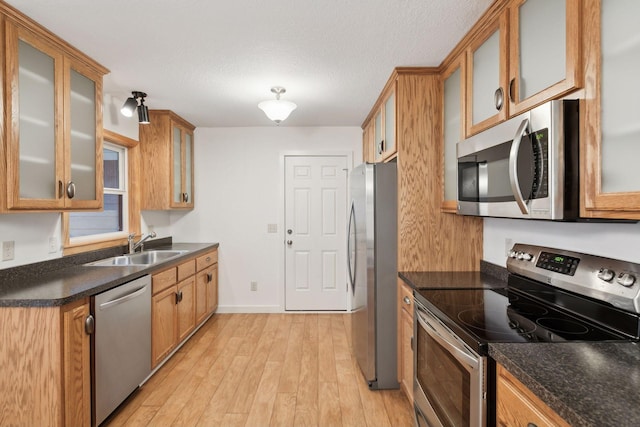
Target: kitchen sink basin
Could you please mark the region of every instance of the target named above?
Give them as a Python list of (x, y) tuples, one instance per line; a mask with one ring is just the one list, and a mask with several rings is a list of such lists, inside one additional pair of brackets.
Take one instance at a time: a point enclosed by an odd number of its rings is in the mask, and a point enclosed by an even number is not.
[(91, 266), (126, 266), (141, 265), (143, 266), (156, 264), (170, 259), (188, 252), (185, 250), (150, 250), (137, 253), (113, 257), (89, 263), (84, 265)]

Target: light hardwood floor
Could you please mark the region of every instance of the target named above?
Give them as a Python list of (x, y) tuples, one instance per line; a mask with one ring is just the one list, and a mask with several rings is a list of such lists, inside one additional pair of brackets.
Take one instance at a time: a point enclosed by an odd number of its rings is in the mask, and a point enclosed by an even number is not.
[(110, 426), (368, 426), (413, 426), (412, 409), (403, 393), (398, 390), (370, 391), (349, 349), (350, 319), (349, 314), (215, 314), (212, 318), (134, 395), (104, 424)]

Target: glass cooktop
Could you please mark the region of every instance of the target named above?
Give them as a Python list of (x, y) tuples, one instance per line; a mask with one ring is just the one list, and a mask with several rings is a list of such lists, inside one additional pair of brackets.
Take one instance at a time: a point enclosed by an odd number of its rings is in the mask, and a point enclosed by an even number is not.
[[(540, 342), (630, 340), (630, 337), (603, 325), (582, 317), (563, 308), (542, 302), (535, 297), (530, 297), (512, 288), (497, 289), (456, 289), (438, 290), (428, 289), (415, 291), (416, 299), (451, 329), (469, 345), (477, 351), (484, 353), (489, 342)], [(537, 290), (539, 294), (545, 290)]]

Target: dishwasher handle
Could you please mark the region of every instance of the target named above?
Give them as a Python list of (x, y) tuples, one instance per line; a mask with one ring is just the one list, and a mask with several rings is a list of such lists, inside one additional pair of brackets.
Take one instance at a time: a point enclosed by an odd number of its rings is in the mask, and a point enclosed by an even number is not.
[(146, 291), (147, 285), (143, 285), (145, 286), (140, 287), (128, 294), (113, 300), (103, 303), (99, 305), (99, 309), (104, 310), (115, 305), (119, 304), (137, 297), (141, 295)]

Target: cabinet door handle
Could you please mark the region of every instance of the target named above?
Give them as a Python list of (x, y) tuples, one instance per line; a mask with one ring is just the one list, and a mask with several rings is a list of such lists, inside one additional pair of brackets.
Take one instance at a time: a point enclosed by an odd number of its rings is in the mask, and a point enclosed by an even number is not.
[(85, 322), (85, 332), (88, 336), (89, 335), (93, 334), (95, 330), (95, 322), (94, 317), (90, 314), (86, 317)]
[(188, 203), (189, 201), (189, 197), (188, 193), (184, 192), (186, 193), (183, 193), (183, 202)]
[(176, 304), (180, 303), (181, 302), (183, 298), (183, 294), (182, 291), (178, 291), (180, 292), (176, 292)]
[(75, 195), (76, 189), (75, 185), (73, 181), (69, 181), (69, 182), (67, 185), (66, 192), (67, 196), (72, 200)]
[(206, 278), (207, 276), (207, 280), (208, 284), (210, 282), (212, 282), (213, 277), (212, 273), (207, 273)]
[(513, 78), (510, 80), (509, 87), (509, 98), (511, 102), (515, 103), (514, 87), (515, 85), (515, 78)]
[(404, 296), (403, 299), (404, 303), (408, 305), (412, 304), (411, 303), (411, 301), (409, 297), (408, 296)]
[(504, 92), (502, 88), (500, 87), (495, 91), (494, 96), (494, 100), (496, 109), (499, 111), (502, 109), (504, 101)]

